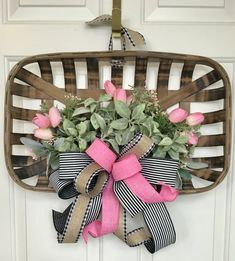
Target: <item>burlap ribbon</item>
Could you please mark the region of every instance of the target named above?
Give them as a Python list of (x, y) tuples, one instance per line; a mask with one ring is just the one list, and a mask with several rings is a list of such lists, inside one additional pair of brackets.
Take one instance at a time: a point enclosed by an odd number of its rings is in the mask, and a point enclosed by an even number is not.
[[(62, 214), (53, 210), (53, 218), (55, 227), (58, 233), (58, 242), (63, 243), (69, 243), (76, 242), (81, 234), (87, 239), (89, 233), (94, 236), (101, 235), (111, 231), (118, 237), (130, 246), (137, 246), (141, 244), (145, 244), (146, 248), (152, 253), (170, 244), (174, 243), (176, 238), (174, 228), (168, 212), (163, 202), (158, 201), (167, 201), (163, 191), (169, 192), (169, 186), (174, 187), (175, 185), (178, 166), (178, 162), (164, 159), (147, 158), (154, 145), (150, 139), (142, 134), (138, 134), (125, 146), (119, 156), (118, 162), (115, 157), (111, 161), (109, 172), (94, 161), (85, 153), (64, 153), (60, 155), (60, 169), (50, 176), (50, 182), (61, 198), (66, 199), (75, 197), (74, 201)], [(135, 176), (124, 179), (116, 179), (112, 184), (110, 181), (116, 174), (111, 176), (115, 168), (114, 163), (117, 166), (123, 163), (122, 158), (127, 158), (134, 155), (138, 158), (142, 168), (141, 173), (136, 174), (136, 180), (139, 175), (152, 185), (150, 191), (154, 186), (155, 192), (153, 197), (158, 196), (154, 199), (159, 203), (149, 203), (148, 198), (139, 199), (144, 195), (138, 194), (140, 189), (134, 184)], [(114, 231), (109, 229), (107, 225), (109, 221), (104, 215), (108, 205), (103, 201), (107, 194), (109, 198), (118, 198), (119, 202), (111, 205), (116, 205), (112, 211), (118, 213), (117, 225)], [(135, 222), (141, 213), (145, 224), (145, 226), (136, 226)], [(105, 155), (100, 150), (100, 154), (97, 160), (101, 165)], [(173, 197), (168, 197), (168, 202), (174, 199), (174, 190), (172, 190)], [(134, 223), (135, 228), (130, 230), (129, 223)], [(102, 211), (101, 220), (97, 221)], [(126, 166), (127, 170), (131, 167)], [(115, 219), (110, 223), (115, 222)]]

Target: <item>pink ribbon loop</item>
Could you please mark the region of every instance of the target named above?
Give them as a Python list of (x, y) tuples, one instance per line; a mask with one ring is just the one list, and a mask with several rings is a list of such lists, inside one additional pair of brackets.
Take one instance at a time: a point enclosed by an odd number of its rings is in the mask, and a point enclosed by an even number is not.
[(113, 163), (116, 161), (117, 157), (115, 153), (101, 140), (97, 138), (96, 138), (86, 151), (86, 154), (91, 157), (91, 158), (108, 172), (110, 173), (112, 169)]
[(96, 138), (86, 152), (90, 157), (110, 174), (110, 178), (102, 193), (102, 217), (101, 221), (95, 221), (85, 227), (83, 233), (84, 240), (87, 242), (88, 238), (88, 234), (90, 234), (94, 237), (98, 237), (110, 233), (117, 231), (119, 220), (119, 201), (113, 191), (113, 183), (123, 180), (128, 187), (132, 192), (135, 195), (145, 203), (154, 203), (168, 201), (174, 201), (179, 193), (173, 188), (161, 182), (158, 183), (162, 186), (160, 192), (156, 191), (154, 187), (145, 179), (141, 173), (142, 168), (136, 155), (134, 154), (127, 155), (116, 161), (117, 157), (115, 153), (102, 141), (100, 139)]
[(112, 173), (112, 175), (115, 181), (118, 181), (126, 179), (131, 177), (135, 175), (141, 171), (142, 169), (142, 168), (135, 154), (131, 154), (124, 157), (123, 157), (118, 161), (113, 164)]

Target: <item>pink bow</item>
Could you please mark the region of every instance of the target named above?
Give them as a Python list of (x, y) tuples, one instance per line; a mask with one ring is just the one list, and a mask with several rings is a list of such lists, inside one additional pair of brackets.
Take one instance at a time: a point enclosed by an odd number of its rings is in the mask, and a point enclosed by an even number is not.
[(178, 194), (176, 190), (168, 185), (158, 182), (162, 186), (160, 192), (157, 192), (149, 182), (145, 179), (141, 173), (142, 168), (135, 154), (132, 154), (122, 157), (116, 161), (117, 157), (115, 153), (111, 150), (108, 147), (104, 142), (97, 138), (86, 151), (86, 152), (90, 157), (110, 174), (109, 180), (102, 194), (102, 216), (101, 221), (97, 220), (86, 226), (83, 231), (83, 237), (86, 242), (88, 241), (88, 234), (90, 234), (94, 237), (98, 237), (106, 234), (115, 232), (117, 230), (119, 222), (119, 202), (113, 190), (113, 185), (114, 181), (124, 181), (125, 183), (132, 192), (134, 194), (145, 203), (155, 203), (175, 200)]

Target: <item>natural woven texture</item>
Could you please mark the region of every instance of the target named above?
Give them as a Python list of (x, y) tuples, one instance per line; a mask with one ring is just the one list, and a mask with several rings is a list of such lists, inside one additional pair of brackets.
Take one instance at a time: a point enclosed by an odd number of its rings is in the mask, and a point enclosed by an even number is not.
[[(63, 103), (67, 92), (84, 98), (91, 97), (96, 98), (102, 93), (100, 76), (101, 72), (100, 65), (103, 61), (111, 67), (111, 79), (117, 85), (122, 85), (125, 65), (129, 61), (134, 62), (134, 86), (145, 86), (149, 63), (159, 63), (157, 72), (156, 89), (161, 106), (164, 110), (175, 104), (190, 111), (192, 102), (201, 104), (209, 102), (223, 101), (223, 108), (205, 113), (205, 120), (203, 124), (210, 126), (217, 123), (221, 123), (223, 127), (223, 133), (214, 135), (204, 135), (200, 137), (197, 147), (207, 147), (213, 150), (218, 146), (222, 147), (223, 155), (207, 157), (201, 156), (193, 160), (208, 163), (209, 167), (204, 169), (193, 171), (192, 174), (202, 179), (210, 181), (210, 185), (195, 189), (191, 181), (183, 181), (183, 187), (181, 193), (186, 194), (210, 190), (219, 184), (227, 173), (230, 161), (231, 133), (231, 89), (228, 77), (224, 69), (216, 62), (208, 58), (197, 56), (166, 53), (135, 51), (128, 52), (120, 51), (107, 52), (71, 53), (58, 53), (33, 56), (20, 61), (11, 71), (7, 80), (5, 110), (5, 157), (10, 176), (21, 186), (28, 189), (40, 191), (54, 191), (49, 185), (46, 173), (46, 159), (40, 159), (33, 161), (31, 157), (23, 154), (14, 152), (15, 145), (20, 145), (20, 137), (33, 137), (32, 133), (15, 129), (15, 121), (30, 122), (38, 110), (29, 109), (14, 103), (14, 97), (34, 99), (41, 102), (45, 101), (51, 106), (55, 100)], [(172, 65), (179, 62), (182, 66), (179, 90), (169, 89)], [(61, 63), (63, 71), (64, 84), (65, 88), (57, 88), (52, 68), (52, 63)], [(80, 62), (86, 64), (86, 77), (88, 89), (80, 89), (76, 64)], [(209, 69), (207, 73), (192, 81), (195, 68), (204, 64)], [(27, 185), (26, 179), (34, 176), (38, 177), (36, 186)], [(38, 75), (30, 71), (30, 64), (38, 65), (39, 71)]]

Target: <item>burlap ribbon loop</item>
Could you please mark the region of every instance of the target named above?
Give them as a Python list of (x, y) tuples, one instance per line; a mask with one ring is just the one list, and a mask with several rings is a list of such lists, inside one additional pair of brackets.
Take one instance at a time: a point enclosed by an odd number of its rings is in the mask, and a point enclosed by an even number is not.
[[(119, 156), (115, 155), (105, 144), (101, 151), (96, 151), (99, 146), (92, 146), (87, 150), (87, 154), (77, 153), (64, 153), (60, 155), (60, 169), (50, 176), (50, 181), (60, 197), (64, 198), (68, 198), (76, 196), (75, 200), (62, 214), (53, 210), (53, 216), (55, 227), (58, 233), (58, 241), (61, 243), (76, 242), (83, 232), (84, 239), (88, 240), (88, 233), (95, 237), (112, 232), (130, 246), (137, 246), (144, 243), (146, 247), (150, 252), (154, 252), (163, 247), (175, 242), (175, 234), (173, 226), (166, 208), (162, 207), (162, 201), (173, 201), (178, 194), (173, 188), (175, 185), (175, 181), (178, 165), (177, 161), (145, 158), (151, 151), (154, 145), (151, 139), (139, 133), (125, 146)], [(138, 227), (128, 232), (126, 210), (133, 218), (137, 213), (141, 212), (148, 228)], [(158, 208), (161, 208), (160, 220), (156, 222), (153, 216), (158, 212)], [(107, 215), (108, 212), (117, 213), (111, 218)], [(162, 188), (157, 192), (157, 183)], [(98, 219), (102, 209), (101, 221)], [(160, 235), (155, 231), (160, 228)], [(143, 188), (145, 188), (146, 193), (143, 193)], [(111, 226), (109, 221), (106, 219), (111, 219)], [(145, 194), (150, 194), (147, 198)], [(152, 223), (156, 223), (154, 227)], [(157, 207), (152, 208), (152, 205)], [(119, 201), (121, 205), (119, 208)]]

